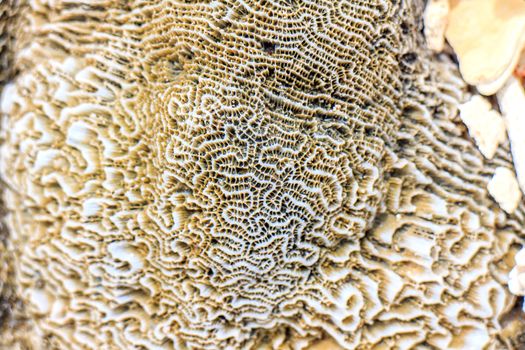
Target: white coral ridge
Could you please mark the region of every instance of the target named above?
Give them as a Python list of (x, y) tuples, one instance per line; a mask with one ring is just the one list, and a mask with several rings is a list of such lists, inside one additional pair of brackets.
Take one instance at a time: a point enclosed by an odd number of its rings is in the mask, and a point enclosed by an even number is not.
[(489, 101), (481, 96), (475, 95), (467, 102), (459, 106), (461, 119), (468, 129), (469, 133), (473, 138), (482, 154), (489, 159), (493, 158), (499, 144), (504, 141), (506, 137), (505, 132), (505, 125), (503, 119), (498, 112), (492, 109)]
[(503, 88), (498, 94), (498, 101), (507, 126), (513, 159), (521, 190), (525, 193), (525, 137), (522, 137), (525, 133), (525, 92), (519, 80), (515, 77), (511, 77)]
[(525, 246), (516, 254), (515, 258), (516, 266), (512, 270), (509, 276), (509, 281), (508, 285), (511, 292), (516, 295), (525, 295)]
[(425, 28), (424, 32), (427, 44), (430, 49), (439, 52), (443, 50), (445, 41), (445, 33), (448, 21), (448, 18), (450, 7), (448, 0), (430, 0), (425, 8), (424, 19)]
[(509, 213), (513, 213), (516, 209), (521, 199), (521, 194), (518, 183), (514, 174), (510, 169), (503, 167), (497, 168), (493, 177), (488, 185), (488, 190), (491, 195), (498, 203), (502, 209)]

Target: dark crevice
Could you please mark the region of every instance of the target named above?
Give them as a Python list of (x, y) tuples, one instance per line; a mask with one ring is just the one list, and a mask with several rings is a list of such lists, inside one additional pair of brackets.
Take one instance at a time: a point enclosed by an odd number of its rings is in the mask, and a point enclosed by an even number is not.
[(269, 41), (262, 41), (261, 44), (262, 47), (265, 52), (271, 55), (275, 53), (276, 45), (273, 43)]

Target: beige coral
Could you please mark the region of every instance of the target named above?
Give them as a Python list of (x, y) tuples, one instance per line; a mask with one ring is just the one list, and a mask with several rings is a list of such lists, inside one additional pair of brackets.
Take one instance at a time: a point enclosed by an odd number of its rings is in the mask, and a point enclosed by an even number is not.
[(514, 252), (523, 234), (523, 204), (510, 216), (501, 211), (485, 189), (495, 168), (512, 164), (504, 149), (487, 160), (463, 134), (463, 126), (456, 122), (458, 103), (465, 102), (466, 88), (449, 60), (430, 60), (415, 25), (421, 16), (422, 1), (250, 1), (186, 3), (165, 1), (141, 2), (33, 1), (26, 11), (28, 38), (22, 41), (14, 65), (21, 72), (3, 91), (1, 165), (11, 242), (15, 250), (16, 285), (33, 328), (28, 337), (57, 349), (184, 349), (302, 348), (335, 343), (346, 349), (419, 348), (511, 348), (510, 340), (499, 337), (504, 326), (500, 321), (514, 301), (507, 288), (508, 254)]

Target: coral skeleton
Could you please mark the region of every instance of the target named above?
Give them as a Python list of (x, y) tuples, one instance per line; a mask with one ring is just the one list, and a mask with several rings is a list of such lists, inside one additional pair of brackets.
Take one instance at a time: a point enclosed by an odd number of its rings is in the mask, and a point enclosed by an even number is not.
[[(5, 0), (0, 3), (0, 118), (0, 166), (3, 224), (0, 231), (0, 349), (114, 350), (133, 349), (512, 349), (520, 345), (516, 319), (510, 317), (519, 299), (508, 288), (509, 274), (525, 237), (525, 207), (521, 198), (508, 205), (498, 191), (518, 188), (511, 151), (503, 120), (517, 118), (502, 108), (503, 119), (486, 101), (487, 120), (498, 122), (497, 141), (468, 136), (477, 123), (465, 126), (459, 110), (477, 95), (469, 85), (493, 86), (499, 75), (461, 77), (467, 61), (458, 48), (459, 68), (452, 54), (440, 51), (444, 35), (455, 44), (454, 20), (445, 33), (446, 18), (436, 19), (433, 32), (441, 37), (430, 49), (424, 36), (424, 0), (201, 0), (92, 0)], [(515, 187), (489, 185), (503, 171), (504, 179), (513, 178)], [(514, 57), (510, 52), (501, 64), (505, 74)], [(450, 17), (460, 11), (466, 4), (450, 6)]]

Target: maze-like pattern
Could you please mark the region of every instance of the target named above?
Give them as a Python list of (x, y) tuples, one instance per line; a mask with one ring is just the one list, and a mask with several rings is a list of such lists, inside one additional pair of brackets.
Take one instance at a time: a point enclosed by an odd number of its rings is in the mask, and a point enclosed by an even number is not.
[(1, 109), (3, 116), (2, 172), (9, 189), (4, 195), (9, 211), (8, 221), (16, 257), (17, 284), (34, 328), (32, 341), (56, 349), (216, 349), (305, 347), (320, 338), (331, 337), (344, 348), (464, 348), (473, 342), (504, 349), (499, 318), (512, 303), (505, 289), (505, 254), (514, 250), (523, 213), (508, 219), (488, 198), (485, 189), (490, 170), (509, 161), (503, 152), (488, 164), (469, 142), (462, 141), (459, 127), (447, 118), (455, 115), (454, 103), (463, 97), (460, 84), (452, 78), (438, 85), (434, 80), (440, 69), (429, 66), (408, 23), (417, 23), (417, 2), (377, 1), (99, 1), (34, 1), (24, 15), (31, 24), (25, 38), (31, 38), (15, 58), (22, 73), (3, 90)]

